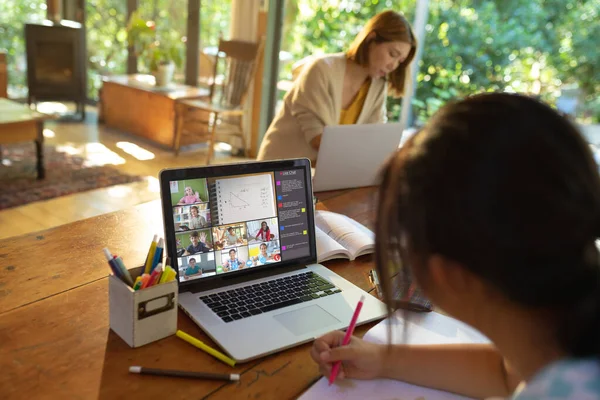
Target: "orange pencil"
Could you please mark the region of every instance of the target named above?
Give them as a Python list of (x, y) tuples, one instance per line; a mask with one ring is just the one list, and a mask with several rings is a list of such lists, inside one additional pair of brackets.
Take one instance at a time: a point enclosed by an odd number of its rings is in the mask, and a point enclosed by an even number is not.
[(150, 275), (145, 273), (142, 276), (142, 283), (140, 289), (143, 289), (147, 287), (150, 280)]

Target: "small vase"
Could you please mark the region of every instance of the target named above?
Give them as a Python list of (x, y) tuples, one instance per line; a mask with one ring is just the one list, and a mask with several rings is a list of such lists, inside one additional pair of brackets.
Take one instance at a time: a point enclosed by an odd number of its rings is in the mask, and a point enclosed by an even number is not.
[(173, 76), (175, 67), (174, 63), (170, 62), (172, 63), (158, 65), (157, 70), (152, 72), (155, 78), (155, 86), (160, 87), (164, 87), (169, 85), (172, 81)]

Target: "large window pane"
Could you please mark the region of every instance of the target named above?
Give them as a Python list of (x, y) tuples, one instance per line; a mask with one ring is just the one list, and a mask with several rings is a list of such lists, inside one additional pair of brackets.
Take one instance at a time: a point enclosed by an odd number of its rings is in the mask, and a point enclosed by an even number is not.
[[(417, 80), (417, 93), (412, 105), (417, 122), (423, 123), (450, 99), (484, 91), (511, 91), (532, 94), (552, 104), (558, 104), (568, 88), (571, 96), (578, 94), (577, 116), (584, 121), (600, 123), (600, 54), (596, 38), (600, 36), (600, 0), (430, 0), (424, 47)], [(294, 62), (308, 55), (334, 52), (346, 49), (355, 34), (369, 18), (376, 13), (388, 8), (404, 12), (411, 22), (414, 18), (415, 0), (333, 0), (325, 2), (317, 0), (287, 0), (282, 49), (290, 52)], [(395, 119), (399, 116), (401, 100), (388, 99), (388, 118)], [(279, 78), (283, 81), (290, 79), (293, 62), (282, 66)]]
[(201, 47), (218, 46), (219, 34), (222, 33), (225, 38), (229, 38), (231, 8), (231, 0), (201, 0), (201, 18), (200, 37)]
[[(187, 27), (187, 0), (140, 0), (139, 5), (140, 15), (143, 19), (154, 22), (161, 42), (170, 44), (179, 48), (179, 57), (176, 61), (175, 76), (176, 80), (180, 81), (184, 79), (185, 57), (185, 39)], [(142, 73), (149, 73), (150, 69), (149, 60), (142, 58), (138, 58), (138, 70)]]
[[(176, 66), (174, 77), (176, 81), (183, 82), (185, 75), (185, 46), (187, 31), (187, 0), (141, 0), (139, 4), (140, 13), (142, 18), (155, 23), (156, 30), (163, 39), (173, 43), (177, 41), (183, 42), (180, 47), (182, 52), (181, 63)], [(218, 45), (219, 36), (221, 32), (226, 39), (229, 34), (231, 0), (201, 0), (200, 47), (204, 48)], [(137, 64), (140, 72), (149, 73), (148, 60), (140, 59)]]
[(584, 119), (600, 119), (600, 106), (593, 110), (593, 101), (600, 93), (600, 71), (593, 66), (600, 62), (596, 38), (600, 33), (600, 0), (518, 0), (504, 1), (458, 0), (439, 1), (430, 1), (429, 18), (421, 68), (418, 78), (416, 109), (419, 120), (424, 121), (450, 99), (484, 91), (504, 91), (526, 93), (536, 96), (552, 104), (558, 101), (566, 84), (579, 87), (581, 94), (578, 116)]
[(12, 1), (0, 1), (0, 51), (7, 52), (8, 62), (8, 95), (12, 98), (23, 98), (27, 97), (27, 79), (26, 75), (27, 71), (25, 47), (24, 25), (28, 22), (38, 23), (45, 19), (46, 13), (46, 4), (45, 0)]
[(101, 86), (101, 75), (123, 74), (126, 72), (127, 54), (126, 11), (126, 0), (86, 0), (86, 16), (88, 59), (88, 98), (93, 99), (98, 99), (98, 91)]

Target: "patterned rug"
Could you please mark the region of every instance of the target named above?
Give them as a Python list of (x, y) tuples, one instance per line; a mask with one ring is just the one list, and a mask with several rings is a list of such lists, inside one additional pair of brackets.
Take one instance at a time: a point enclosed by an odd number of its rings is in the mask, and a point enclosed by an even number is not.
[(54, 146), (45, 145), (44, 150), (44, 163), (46, 171), (46, 177), (42, 180), (37, 180), (35, 144), (30, 143), (2, 146), (2, 154), (0, 166), (0, 210), (18, 206), (33, 202), (44, 200), (79, 192), (139, 181), (144, 177), (127, 175), (110, 166), (88, 166), (83, 157), (58, 151)]

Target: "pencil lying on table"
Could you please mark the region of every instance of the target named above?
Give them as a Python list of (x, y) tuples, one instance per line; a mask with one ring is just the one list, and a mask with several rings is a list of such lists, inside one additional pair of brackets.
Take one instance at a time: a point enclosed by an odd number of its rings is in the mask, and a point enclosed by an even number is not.
[(240, 381), (240, 374), (220, 374), (188, 371), (172, 370), (157, 369), (138, 366), (129, 366), (129, 372), (131, 373), (144, 374), (160, 376), (165, 376), (187, 378), (206, 379), (211, 380)]

